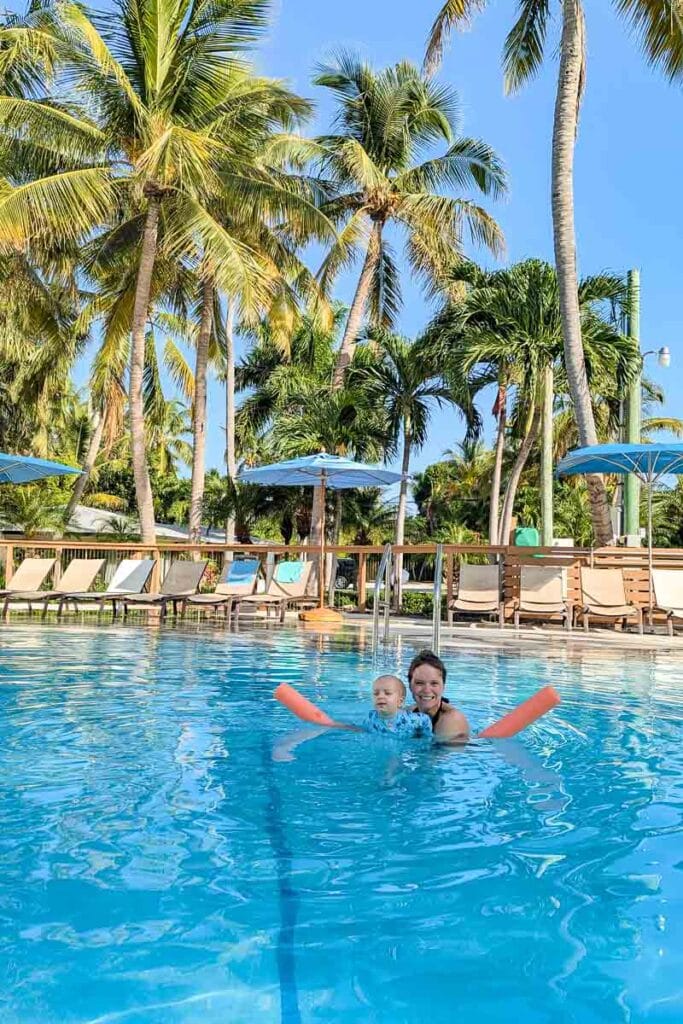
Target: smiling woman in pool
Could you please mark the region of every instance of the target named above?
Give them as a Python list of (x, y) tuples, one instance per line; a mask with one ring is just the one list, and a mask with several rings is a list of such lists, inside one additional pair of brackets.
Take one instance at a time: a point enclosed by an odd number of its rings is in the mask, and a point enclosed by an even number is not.
[(408, 670), (409, 687), (415, 701), (414, 712), (427, 714), (431, 720), (434, 738), (440, 742), (468, 742), (470, 731), (468, 721), (464, 715), (443, 697), (447, 674), (446, 667), (439, 657), (430, 651), (422, 651), (412, 661)]

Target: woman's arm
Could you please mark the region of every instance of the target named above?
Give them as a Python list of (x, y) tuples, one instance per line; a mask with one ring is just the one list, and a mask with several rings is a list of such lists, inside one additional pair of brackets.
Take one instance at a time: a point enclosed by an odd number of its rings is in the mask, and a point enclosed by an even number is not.
[(461, 712), (451, 708), (447, 711), (443, 711), (434, 731), (434, 740), (439, 743), (466, 744), (470, 738), (470, 731), (469, 724), (465, 716)]

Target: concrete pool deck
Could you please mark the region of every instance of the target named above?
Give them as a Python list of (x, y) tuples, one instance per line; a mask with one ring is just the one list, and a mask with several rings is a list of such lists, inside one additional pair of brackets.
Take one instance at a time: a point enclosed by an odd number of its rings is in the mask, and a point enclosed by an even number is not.
[[(670, 637), (663, 626), (658, 625), (655, 632), (647, 632), (642, 635), (630, 630), (616, 630), (609, 627), (592, 628), (588, 634), (579, 628), (567, 633), (561, 626), (528, 625), (515, 629), (511, 624), (501, 628), (493, 622), (458, 623), (451, 628), (442, 622), (440, 636), (441, 650), (471, 648), (488, 649), (544, 649), (551, 656), (567, 651), (583, 651), (608, 656), (626, 652), (683, 655), (683, 634)], [(372, 614), (345, 613), (341, 623), (299, 623), (297, 611), (287, 611), (284, 626), (274, 618), (268, 619), (261, 613), (241, 620), (238, 627), (191, 613), (181, 622), (170, 616), (163, 624), (163, 629), (193, 632), (199, 627), (202, 631), (244, 634), (266, 628), (270, 631), (294, 628), (310, 633), (333, 635), (349, 631), (362, 634), (364, 643), (371, 642), (373, 622)], [(97, 615), (89, 613), (67, 615), (58, 623), (55, 615), (48, 614), (47, 620), (43, 622), (39, 615), (14, 614), (4, 627), (29, 625), (33, 628), (63, 626), (91, 626), (104, 629), (124, 626), (128, 628), (145, 627), (159, 628), (159, 622), (147, 621), (147, 617), (132, 616), (126, 622), (108, 617), (98, 622)], [(389, 625), (389, 643), (403, 640), (429, 648), (432, 643), (432, 623), (430, 619), (406, 616), (393, 616)], [(380, 620), (379, 645), (384, 634), (383, 624)]]
[[(510, 625), (501, 628), (495, 623), (479, 622), (457, 624), (450, 628), (442, 622), (440, 636), (441, 649), (469, 647), (500, 648), (546, 648), (549, 654), (567, 650), (582, 650), (600, 652), (651, 652), (683, 654), (683, 634), (670, 637), (663, 626), (654, 627), (659, 631), (650, 633), (646, 630), (643, 635), (627, 630), (617, 630), (607, 627), (592, 628), (587, 634), (582, 628), (568, 632), (560, 626), (524, 626), (517, 629)], [(407, 640), (424, 641), (425, 647), (430, 647), (432, 639), (432, 621), (424, 618), (402, 616), (390, 618), (389, 640), (393, 641), (400, 637)], [(372, 615), (353, 613), (343, 616), (343, 627), (362, 628), (369, 636), (372, 632)], [(294, 624), (297, 616), (288, 614), (287, 621)], [(383, 626), (380, 621), (380, 639), (383, 635)], [(321, 624), (319, 631), (325, 633), (325, 627)], [(316, 628), (308, 624), (307, 630)]]

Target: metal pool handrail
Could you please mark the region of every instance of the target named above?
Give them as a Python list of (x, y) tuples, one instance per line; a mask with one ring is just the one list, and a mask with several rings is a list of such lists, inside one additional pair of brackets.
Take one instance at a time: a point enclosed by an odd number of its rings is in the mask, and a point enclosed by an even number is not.
[(443, 557), (444, 555), (443, 544), (437, 544), (434, 571), (433, 614), (432, 650), (437, 656), (440, 652), (441, 618), (441, 601), (443, 577)]
[(384, 625), (384, 643), (387, 639), (389, 634), (389, 625), (391, 597), (392, 544), (386, 544), (380, 562), (374, 584), (373, 611), (372, 648), (376, 648), (379, 632), (380, 595), (383, 581), (385, 590)]

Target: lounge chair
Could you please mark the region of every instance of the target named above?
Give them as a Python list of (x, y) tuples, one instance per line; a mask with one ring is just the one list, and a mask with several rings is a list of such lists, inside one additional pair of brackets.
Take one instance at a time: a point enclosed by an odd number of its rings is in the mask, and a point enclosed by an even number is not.
[(448, 625), (453, 626), (455, 613), (482, 615), (497, 615), (500, 627), (504, 625), (504, 607), (500, 591), (500, 567), (496, 564), (476, 565), (461, 562), (459, 572), (459, 583), (457, 597), (448, 604)]
[(642, 610), (626, 598), (623, 571), (619, 569), (595, 568), (581, 568), (580, 573), (583, 606), (577, 610), (577, 618), (582, 617), (585, 632), (589, 630), (590, 618), (620, 621), (625, 625), (629, 621), (635, 621), (641, 634), (643, 630), (643, 621)]
[(561, 567), (547, 566), (521, 566), (520, 594), (514, 603), (514, 624), (517, 629), (520, 624), (520, 617), (547, 619), (553, 616), (561, 616), (566, 629), (571, 630), (572, 624), (572, 607), (565, 597), (565, 573)]
[(265, 606), (269, 615), (271, 607), (279, 613), (280, 621), (284, 621), (285, 612), (288, 606), (304, 605), (315, 606), (318, 598), (307, 593), (312, 569), (314, 563), (309, 561), (281, 561), (276, 566), (266, 592), (235, 599), (237, 622), (242, 611), (249, 609), (255, 612), (260, 606)]
[(674, 636), (674, 619), (683, 620), (683, 572), (678, 569), (652, 569), (652, 584), (654, 596), (654, 606), (653, 611), (665, 612), (668, 634)]
[(123, 619), (127, 618), (130, 609), (143, 610), (148, 610), (159, 607), (162, 621), (165, 617), (168, 603), (173, 605), (173, 614), (177, 614), (179, 604), (183, 604), (187, 597), (197, 592), (202, 578), (206, 570), (208, 560), (177, 560), (172, 563), (163, 581), (159, 593), (143, 593), (129, 598), (124, 596), (122, 600), (123, 608)]
[(50, 602), (58, 601), (64, 596), (76, 591), (87, 591), (92, 585), (104, 565), (105, 559), (73, 558), (64, 571), (59, 581), (52, 590), (17, 591), (5, 597), (4, 614), (8, 614), (10, 604), (15, 602), (28, 603), (30, 615), (33, 609), (33, 605), (42, 605), (42, 619), (46, 616)]
[(122, 601), (123, 597), (136, 595), (142, 592), (149, 578), (155, 563), (155, 559), (124, 559), (117, 567), (105, 591), (101, 592), (84, 591), (66, 594), (59, 600), (58, 609), (58, 618), (62, 615), (64, 609), (72, 605), (75, 612), (79, 612), (79, 605), (87, 604), (96, 608), (99, 616), (103, 611), (107, 603), (111, 602), (113, 617), (117, 615), (117, 603)]
[(55, 563), (56, 558), (25, 558), (0, 593), (0, 598), (4, 598), (3, 616), (7, 616), (8, 603), (10, 598), (17, 593), (37, 593)]
[[(260, 559), (242, 559), (232, 561), (226, 564), (213, 593), (196, 594), (190, 595), (187, 599), (186, 606), (214, 609), (224, 608), (226, 620), (231, 613), (233, 604), (236, 599), (252, 595), (256, 588), (260, 565)], [(183, 607), (184, 614), (187, 607)]]

